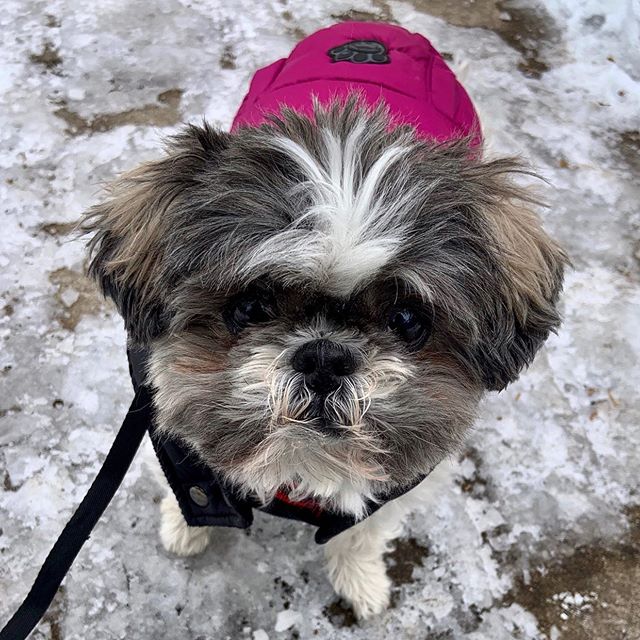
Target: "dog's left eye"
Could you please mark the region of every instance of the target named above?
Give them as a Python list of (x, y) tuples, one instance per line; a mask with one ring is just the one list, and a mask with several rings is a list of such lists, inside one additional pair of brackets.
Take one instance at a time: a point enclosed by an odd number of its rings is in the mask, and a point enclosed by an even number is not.
[(271, 320), (274, 316), (274, 311), (273, 304), (268, 300), (262, 297), (244, 296), (235, 300), (225, 314), (225, 319), (229, 328), (232, 333), (238, 333), (243, 329), (250, 325), (257, 324)]
[(432, 330), (432, 320), (431, 315), (423, 311), (409, 307), (397, 306), (390, 311), (388, 318), (388, 328), (395, 332), (402, 340), (408, 343), (411, 348), (418, 349), (424, 344), (431, 334)]

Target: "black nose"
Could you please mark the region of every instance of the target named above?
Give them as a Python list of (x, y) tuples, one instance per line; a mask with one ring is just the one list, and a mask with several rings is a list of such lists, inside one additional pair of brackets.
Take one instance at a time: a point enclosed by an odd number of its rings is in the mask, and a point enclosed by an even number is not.
[(352, 374), (356, 369), (356, 364), (354, 356), (346, 347), (326, 339), (317, 339), (304, 344), (293, 354), (292, 363), (294, 370), (304, 374), (306, 385), (317, 393), (326, 394), (332, 392), (340, 386), (342, 377)]

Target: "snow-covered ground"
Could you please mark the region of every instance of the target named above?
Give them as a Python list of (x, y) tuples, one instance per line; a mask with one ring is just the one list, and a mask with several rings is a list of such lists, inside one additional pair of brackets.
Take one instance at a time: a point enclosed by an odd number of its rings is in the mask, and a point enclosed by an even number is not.
[(156, 154), (162, 137), (184, 122), (206, 118), (227, 128), (255, 68), (287, 53), (301, 36), (340, 19), (387, 19), (424, 34), (458, 67), (492, 134), (495, 151), (522, 154), (551, 182), (543, 190), (550, 207), (542, 212), (547, 228), (568, 248), (575, 266), (566, 279), (564, 326), (518, 383), (486, 401), (477, 428), (432, 508), (411, 517), (406, 534), (388, 560), (395, 585), (394, 606), (380, 618), (359, 627), (333, 595), (309, 527), (258, 514), (252, 531), (221, 530), (204, 556), (187, 560), (167, 556), (157, 542), (159, 492), (140, 454), (34, 636), (56, 640), (164, 638), (277, 640), (283, 638), (456, 640), (640, 638), (640, 408), (637, 396), (640, 385), (640, 4), (624, 0), (548, 0), (543, 6), (510, 1), (260, 0), (105, 0), (95, 3), (54, 0), (2, 0), (0, 64), (0, 622), (4, 622), (23, 597), (54, 539), (93, 479), (131, 398), (121, 321), (83, 278), (83, 247), (70, 232), (81, 211), (96, 200), (102, 182)]

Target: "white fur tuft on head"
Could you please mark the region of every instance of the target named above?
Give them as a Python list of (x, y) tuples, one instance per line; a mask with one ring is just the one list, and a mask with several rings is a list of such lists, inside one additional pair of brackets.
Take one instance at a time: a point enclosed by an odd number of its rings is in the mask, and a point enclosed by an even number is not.
[(410, 143), (402, 140), (385, 149), (365, 173), (359, 154), (359, 148), (367, 132), (365, 112), (345, 137), (328, 128), (319, 130), (318, 139), (322, 146), (319, 158), (297, 142), (282, 136), (275, 136), (271, 142), (273, 146), (295, 162), (305, 177), (304, 182), (296, 186), (296, 191), (307, 195), (311, 204), (287, 229), (258, 246), (243, 267), (246, 272), (257, 270), (267, 262), (281, 269), (299, 272), (328, 287), (337, 295), (349, 295), (353, 290), (372, 279), (393, 257), (407, 230), (402, 223), (403, 217), (399, 213), (411, 200), (411, 184), (402, 190), (396, 188), (395, 192), (404, 195), (391, 197), (381, 186), (381, 182), (392, 167), (402, 160), (411, 149)]

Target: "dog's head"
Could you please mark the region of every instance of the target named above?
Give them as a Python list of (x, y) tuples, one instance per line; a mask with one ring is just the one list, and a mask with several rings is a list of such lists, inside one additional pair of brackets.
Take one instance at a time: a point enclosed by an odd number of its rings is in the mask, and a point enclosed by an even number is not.
[(286, 111), (265, 125), (228, 134), (192, 125), (171, 141), (165, 159), (138, 168), (115, 184), (109, 199), (89, 212), (85, 228), (93, 233), (90, 272), (122, 312), (132, 341), (150, 347), (149, 383), (154, 387), (159, 428), (191, 445), (205, 462), (246, 491), (268, 500), (283, 484), (332, 502), (333, 507), (358, 513), (363, 499), (381, 488), (410, 483), (456, 448), (471, 422), (483, 391), (503, 389), (528, 364), (560, 319), (555, 306), (562, 280), (564, 254), (542, 229), (527, 196), (510, 179), (522, 167), (510, 159), (483, 161), (464, 141), (439, 145), (420, 140), (409, 127), (391, 127), (383, 108), (371, 112), (352, 101), (317, 109), (314, 120)]

